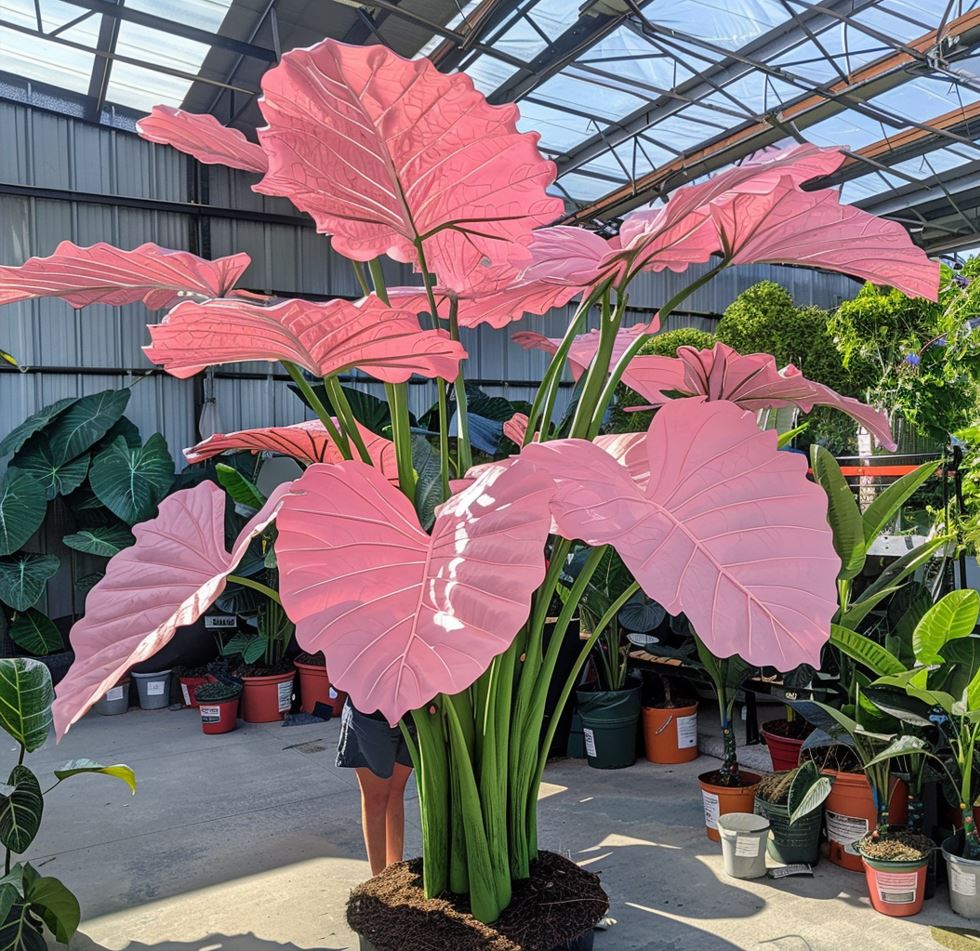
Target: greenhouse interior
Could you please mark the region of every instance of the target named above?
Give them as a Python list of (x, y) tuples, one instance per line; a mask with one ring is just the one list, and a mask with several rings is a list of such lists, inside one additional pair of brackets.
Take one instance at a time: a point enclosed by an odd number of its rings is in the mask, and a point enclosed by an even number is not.
[(0, 782), (0, 951), (813, 951), (980, 948), (980, 2), (959, 0), (0, 0), (0, 726), (6, 764)]

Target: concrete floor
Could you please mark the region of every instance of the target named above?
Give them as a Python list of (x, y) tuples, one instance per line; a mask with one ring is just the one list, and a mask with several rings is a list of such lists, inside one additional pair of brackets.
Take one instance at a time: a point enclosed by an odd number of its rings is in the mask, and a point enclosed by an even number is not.
[[(61, 877), (77, 892), (83, 908), (81, 934), (71, 943), (74, 951), (330, 951), (352, 947), (353, 938), (344, 921), (344, 903), (350, 888), (369, 874), (363, 855), (353, 773), (333, 767), (338, 724), (241, 726), (233, 735), (203, 736), (195, 710), (131, 712), (118, 718), (91, 716), (76, 726), (58, 748), (51, 743), (27, 761), (41, 775), (72, 758), (89, 757), (105, 763), (126, 762), (136, 770), (141, 788), (133, 798), (121, 783), (102, 777), (77, 777), (50, 795), (41, 832), (28, 858), (46, 873)], [(558, 761), (548, 768), (541, 810), (541, 844), (599, 872), (611, 897), (612, 927), (596, 936), (596, 951), (720, 951), (733, 948), (784, 951), (834, 951), (860, 943), (863, 951), (939, 948), (930, 935), (930, 925), (955, 928), (970, 924), (951, 913), (942, 892), (913, 920), (886, 919), (869, 909), (863, 877), (821, 862), (813, 879), (748, 882), (725, 878), (719, 846), (706, 839), (696, 776), (716, 763), (706, 756), (682, 767), (657, 767), (642, 761), (628, 771), (598, 771), (577, 760)], [(410, 788), (407, 855), (420, 851), (414, 788)]]

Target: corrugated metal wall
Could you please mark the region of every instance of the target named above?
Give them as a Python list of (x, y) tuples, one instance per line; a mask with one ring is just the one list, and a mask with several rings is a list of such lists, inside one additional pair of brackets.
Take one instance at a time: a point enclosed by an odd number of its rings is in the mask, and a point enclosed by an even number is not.
[[(252, 289), (287, 294), (354, 296), (358, 292), (347, 262), (330, 252), (329, 243), (297, 216), (295, 225), (269, 216), (295, 216), (287, 202), (258, 196), (249, 189), (254, 177), (217, 168), (206, 169), (207, 199), (213, 207), (266, 216), (264, 220), (243, 220), (218, 212), (199, 221), (180, 207), (131, 208), (96, 202), (99, 195), (177, 203), (191, 201), (196, 187), (193, 163), (175, 151), (145, 143), (132, 134), (9, 103), (0, 103), (0, 184), (71, 190), (72, 200), (0, 194), (0, 263), (16, 265), (32, 255), (49, 254), (63, 238), (86, 244), (104, 240), (128, 249), (146, 241), (181, 249), (209, 243), (211, 257), (246, 250), (254, 260), (243, 282)], [(129, 413), (144, 433), (163, 432), (174, 455), (197, 439), (193, 383), (154, 374), (142, 379), (133, 375), (149, 368), (139, 349), (147, 338), (144, 324), (157, 318), (138, 305), (119, 309), (96, 306), (76, 312), (61, 301), (36, 301), (7, 306), (0, 315), (0, 346), (14, 354), (31, 373), (0, 372), (0, 437), (36, 409), (61, 397), (135, 383)], [(708, 328), (736, 295), (759, 279), (775, 279), (788, 287), (799, 303), (831, 307), (857, 292), (858, 284), (846, 278), (791, 268), (756, 266), (728, 270), (697, 292), (683, 305), (688, 312), (671, 318), (668, 326), (693, 325)], [(303, 407), (272, 374), (269, 364), (250, 364), (221, 371), (215, 385), (220, 417), (225, 430), (297, 421), (305, 416)], [(466, 334), (468, 378), (496, 382), (486, 390), (516, 399), (529, 399), (546, 363), (544, 354), (526, 352), (509, 342), (516, 325), (504, 332), (485, 328)], [(645, 274), (631, 290), (631, 304), (641, 308), (658, 306), (700, 271), (694, 267), (685, 274)], [(522, 322), (553, 337), (561, 334), (571, 311)], [(412, 386), (412, 411), (422, 412), (434, 402), (430, 385)], [(409, 269), (393, 264), (388, 268), (391, 283), (409, 283)]]

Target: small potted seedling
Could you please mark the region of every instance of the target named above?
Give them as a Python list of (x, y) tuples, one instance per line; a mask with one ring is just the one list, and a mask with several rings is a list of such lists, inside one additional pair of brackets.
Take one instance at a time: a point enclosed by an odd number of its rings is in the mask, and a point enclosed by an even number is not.
[(755, 812), (769, 819), (771, 834), (766, 850), (772, 858), (785, 864), (800, 863), (815, 864), (819, 858), (823, 802), (831, 792), (832, 782), (830, 778), (822, 775), (816, 763), (809, 761), (795, 769), (784, 772), (773, 773), (763, 777), (756, 790)]
[(242, 685), (238, 683), (217, 681), (213, 683), (206, 683), (196, 688), (195, 697), (201, 716), (202, 729), (205, 734), (218, 734), (230, 732), (236, 728), (239, 700), (242, 693)]

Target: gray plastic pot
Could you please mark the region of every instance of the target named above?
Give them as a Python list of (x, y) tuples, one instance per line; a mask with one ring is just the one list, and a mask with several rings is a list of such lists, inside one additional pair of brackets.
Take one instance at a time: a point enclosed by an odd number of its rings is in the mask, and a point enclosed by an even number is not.
[(766, 845), (769, 837), (770, 825), (768, 818), (750, 813), (733, 812), (718, 817), (718, 829), (721, 840), (725, 872), (731, 877), (743, 879), (762, 878), (766, 873)]
[(137, 686), (140, 707), (145, 710), (159, 709), (168, 707), (170, 703), (170, 691), (171, 669), (149, 673), (139, 673), (134, 671), (131, 675)]
[(124, 681), (107, 691), (99, 701), (95, 704), (93, 709), (99, 714), (105, 716), (112, 716), (126, 713), (129, 707), (130, 679), (127, 677)]
[(949, 885), (949, 900), (952, 910), (959, 915), (969, 918), (980, 918), (980, 862), (961, 857), (964, 845), (964, 835), (961, 829), (954, 835), (944, 840), (942, 844), (942, 852), (946, 861)]

